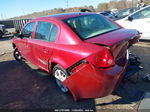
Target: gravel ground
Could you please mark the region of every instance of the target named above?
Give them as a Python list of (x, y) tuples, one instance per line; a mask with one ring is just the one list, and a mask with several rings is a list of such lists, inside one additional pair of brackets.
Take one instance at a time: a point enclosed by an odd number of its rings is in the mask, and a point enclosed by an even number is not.
[(150, 44), (145, 42), (140, 43), (129, 49), (134, 53), (140, 57), (143, 64), (144, 69), (137, 74), (133, 76), (128, 80), (122, 82), (117, 90), (115, 95), (110, 95), (106, 97), (94, 99), (90, 99), (82, 100), (75, 102), (70, 94), (63, 94), (56, 85), (53, 77), (44, 72), (28, 62), (24, 63), (19, 63), (15, 61), (12, 55), (13, 48), (12, 50), (11, 40), (9, 40), (9, 37), (4, 37), (6, 38), (0, 39), (0, 110), (11, 109), (16, 109), (19, 111), (27, 111), (31, 110), (31, 111), (35, 110), (35, 111), (39, 110), (46, 111), (60, 111), (64, 109), (68, 110), (77, 111), (107, 111), (122, 111), (122, 112), (126, 111), (130, 111), (137, 112), (140, 101), (143, 96), (145, 92), (150, 92), (150, 83), (145, 82), (141, 79), (146, 73), (150, 73), (150, 68), (149, 70), (150, 62), (149, 60), (150, 56)]

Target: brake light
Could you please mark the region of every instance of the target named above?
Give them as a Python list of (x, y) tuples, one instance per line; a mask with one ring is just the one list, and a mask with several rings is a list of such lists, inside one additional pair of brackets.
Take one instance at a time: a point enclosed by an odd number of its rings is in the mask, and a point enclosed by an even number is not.
[(104, 68), (113, 66), (115, 63), (112, 55), (108, 49), (106, 50), (105, 50), (101, 53), (94, 54), (94, 55), (87, 58), (87, 60), (95, 66), (99, 68)]

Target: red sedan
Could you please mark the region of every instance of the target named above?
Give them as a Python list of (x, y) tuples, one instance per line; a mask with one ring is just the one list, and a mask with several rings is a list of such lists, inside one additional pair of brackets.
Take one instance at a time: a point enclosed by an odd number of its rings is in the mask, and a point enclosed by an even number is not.
[(70, 13), (66, 14), (61, 14), (43, 17), (38, 18), (31, 21), (23, 28), (19, 35), (13, 38), (12, 42), (14, 50), (14, 56), (16, 60), (21, 61), (25, 59), (40, 68), (48, 72), (54, 76), (58, 85), (63, 92), (71, 92), (75, 100), (83, 98), (93, 98), (102, 97), (111, 94), (119, 83), (124, 74), (126, 70), (128, 59), (128, 48), (139, 40), (140, 34), (137, 30), (133, 30), (125, 29), (119, 25), (112, 21), (106, 18), (101, 15), (92, 13)]

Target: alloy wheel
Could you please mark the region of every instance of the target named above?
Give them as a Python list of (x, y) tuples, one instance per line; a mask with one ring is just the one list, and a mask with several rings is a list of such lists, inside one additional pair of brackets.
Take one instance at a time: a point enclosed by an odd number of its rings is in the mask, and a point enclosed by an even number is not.
[(56, 81), (57, 84), (60, 88), (62, 92), (66, 93), (68, 90), (68, 89), (65, 85), (64, 86), (62, 82), (65, 80), (66, 80), (67, 76), (66, 75), (62, 70), (58, 69), (56, 69), (54, 74)]

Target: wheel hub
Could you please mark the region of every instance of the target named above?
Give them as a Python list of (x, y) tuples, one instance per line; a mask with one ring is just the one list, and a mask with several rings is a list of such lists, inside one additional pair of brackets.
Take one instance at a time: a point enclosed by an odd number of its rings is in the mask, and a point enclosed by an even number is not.
[(55, 73), (55, 77), (61, 81), (64, 82), (62, 81), (66, 80), (67, 76), (66, 78), (65, 72), (64, 74), (61, 70), (56, 70)]
[(67, 77), (64, 72), (58, 69), (55, 71), (55, 76), (57, 85), (58, 85), (63, 92), (67, 92), (68, 90), (68, 89), (65, 85), (64, 86), (62, 82), (65, 80), (66, 80)]
[(21, 59), (22, 58), (18, 50), (17, 52), (16, 50), (15, 54), (18, 59)]

